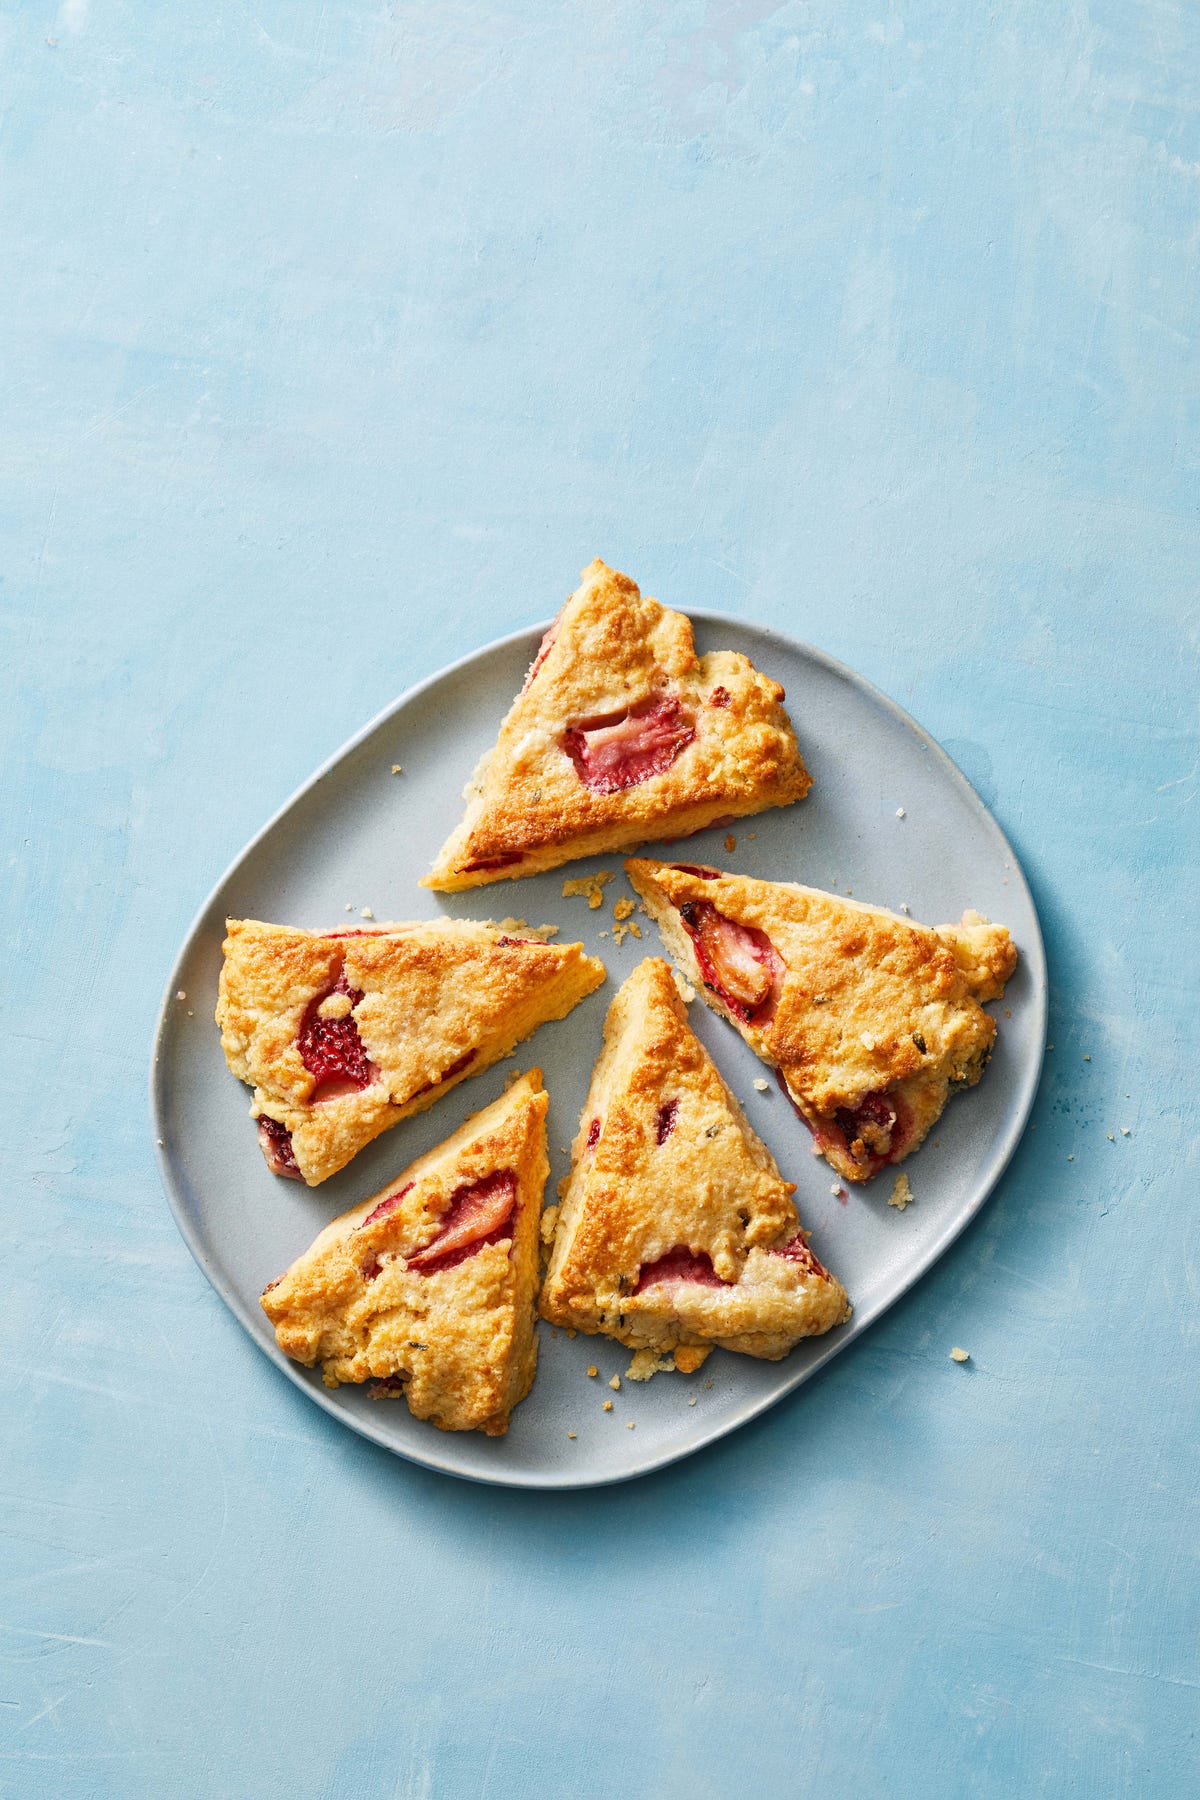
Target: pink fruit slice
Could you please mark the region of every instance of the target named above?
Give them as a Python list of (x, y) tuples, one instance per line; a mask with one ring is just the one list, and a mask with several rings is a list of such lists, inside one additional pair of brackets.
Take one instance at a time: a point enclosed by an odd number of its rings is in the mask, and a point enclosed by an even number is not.
[(319, 1008), (334, 995), (346, 995), (353, 1008), (363, 999), (362, 991), (351, 987), (343, 969), (333, 987), (310, 1003), (300, 1029), (298, 1047), (302, 1062), (315, 1081), (309, 1104), (318, 1104), (363, 1090), (378, 1077), (378, 1070), (367, 1057), (352, 1012), (340, 1018), (322, 1018)]
[(716, 1273), (706, 1252), (695, 1253), (685, 1246), (677, 1246), (655, 1261), (642, 1267), (635, 1292), (639, 1293), (652, 1286), (679, 1282), (718, 1288), (726, 1285)]
[(267, 1117), (261, 1117), (258, 1122), (258, 1135), (260, 1144), (269, 1169), (272, 1174), (294, 1180), (304, 1180), (295, 1157), (291, 1133), (286, 1127)]
[(817, 1148), (823, 1152), (832, 1148), (849, 1155), (863, 1170), (867, 1179), (889, 1163), (899, 1160), (911, 1136), (911, 1118), (904, 1102), (897, 1093), (885, 1089), (870, 1093), (855, 1108), (840, 1108), (831, 1116), (808, 1117), (789, 1089), (782, 1070), (776, 1069), (776, 1079), (796, 1114), (812, 1132)]
[(491, 858), (475, 858), (464, 865), (466, 872), (477, 872), (490, 871), (519, 864), (522, 859), (522, 852), (503, 853)]
[(609, 794), (625, 790), (666, 771), (695, 737), (694, 717), (671, 695), (654, 695), (627, 710), (578, 722), (565, 731), (562, 742), (581, 780), (596, 794)]
[(407, 1259), (408, 1269), (428, 1273), (451, 1267), (482, 1247), (485, 1242), (494, 1241), (506, 1233), (516, 1206), (516, 1176), (512, 1170), (497, 1172), (476, 1183), (465, 1185), (453, 1195), (435, 1238), (421, 1250)]
[(828, 1272), (807, 1245), (802, 1234), (798, 1233), (795, 1237), (782, 1246), (775, 1248), (771, 1253), (787, 1260), (807, 1272), (829, 1279)]
[(784, 965), (766, 933), (727, 918), (708, 901), (685, 901), (679, 908), (682, 921), (691, 938), (704, 983), (718, 994), (741, 1022), (768, 1018), (768, 1006), (774, 1003), (784, 972)]
[(384, 1198), (360, 1223), (356, 1229), (360, 1231), (386, 1217), (396, 1210), (402, 1200), (411, 1190), (415, 1183), (409, 1182), (405, 1186)]
[(534, 661), (530, 668), (521, 692), (526, 693), (532, 685), (548, 655), (558, 634), (560, 620), (557, 616), (544, 634)]
[(412, 1100), (449, 1081), (464, 1071), (474, 1059), (477, 1050), (471, 1049), (452, 1063), (432, 1081), (425, 1084), (408, 1097)]

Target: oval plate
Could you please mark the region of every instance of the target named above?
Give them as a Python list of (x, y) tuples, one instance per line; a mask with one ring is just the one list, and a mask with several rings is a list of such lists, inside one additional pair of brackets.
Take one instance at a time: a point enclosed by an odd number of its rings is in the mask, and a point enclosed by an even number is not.
[[(612, 901), (629, 891), (623, 876), (607, 888), (602, 910), (562, 896), (563, 879), (606, 866), (620, 874), (621, 857), (594, 858), (548, 874), (441, 897), (416, 886), (462, 811), (461, 790), (522, 683), (545, 627), (517, 633), (465, 658), (411, 690), (346, 746), (265, 826), (220, 882), (196, 919), (168, 981), (155, 1042), (151, 1103), (162, 1177), (178, 1224), (201, 1268), (246, 1330), (286, 1376), (335, 1418), (402, 1457), (466, 1478), (514, 1486), (563, 1489), (624, 1480), (688, 1455), (770, 1407), (853, 1341), (937, 1259), (984, 1203), (1017, 1143), (1035, 1096), (1045, 1040), (1045, 960), (1033, 901), (1010, 846), (974, 791), (939, 747), (907, 715), (853, 671), (795, 640), (717, 613), (694, 612), (698, 649), (738, 649), (782, 684), (814, 785), (806, 801), (736, 823), (737, 850), (726, 852), (723, 829), (696, 836), (681, 857), (855, 895), (931, 923), (955, 920), (970, 906), (1009, 926), (1022, 960), (1007, 993), (995, 1052), (980, 1086), (952, 1100), (934, 1136), (904, 1164), (918, 1201), (903, 1213), (887, 1204), (894, 1176), (887, 1171), (841, 1200), (830, 1191), (836, 1179), (777, 1089), (755, 1090), (764, 1068), (733, 1031), (697, 1000), (690, 1019), (788, 1178), (817, 1253), (844, 1282), (854, 1306), (853, 1321), (772, 1364), (716, 1351), (696, 1377), (667, 1374), (623, 1387), (611, 1414), (601, 1410), (610, 1377), (627, 1369), (630, 1352), (604, 1338), (568, 1337), (542, 1324), (538, 1376), (503, 1439), (444, 1433), (412, 1418), (403, 1402), (373, 1402), (357, 1387), (326, 1390), (319, 1375), (282, 1357), (258, 1297), (330, 1219), (373, 1192), (499, 1093), (511, 1069), (541, 1065), (549, 1092), (550, 1200), (563, 1173), (614, 989), (646, 953), (662, 953), (655, 927), (637, 914), (644, 935), (613, 943)], [(213, 1018), (226, 915), (323, 928), (346, 922), (347, 901), (384, 922), (435, 914), (558, 924), (562, 941), (580, 940), (607, 963), (610, 981), (562, 1021), (542, 1028), (509, 1063), (499, 1064), (375, 1141), (336, 1177), (311, 1190), (268, 1174), (248, 1115), (249, 1091), (227, 1071)]]

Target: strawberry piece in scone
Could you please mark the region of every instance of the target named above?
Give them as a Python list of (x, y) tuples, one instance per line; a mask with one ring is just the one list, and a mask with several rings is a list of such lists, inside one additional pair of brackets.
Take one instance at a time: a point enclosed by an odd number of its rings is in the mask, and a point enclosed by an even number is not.
[(635, 582), (596, 560), (545, 636), (523, 688), (501, 726), (497, 742), (466, 790), (467, 812), (422, 884), (447, 891), (535, 873), (577, 858), (662, 837), (677, 837), (802, 798), (811, 784), (782, 703), (784, 691), (737, 652), (716, 652), (697, 657), (690, 620), (641, 594)]
[(489, 924), (448, 920), (357, 931), (313, 932), (250, 921), (229, 921), (216, 1017), (230, 1070), (254, 1089), (252, 1115), (258, 1119), (260, 1144), (271, 1172), (316, 1185), (344, 1166), (368, 1142), (395, 1123), (433, 1104), (460, 1081), (486, 1069), (547, 1020), (561, 1018), (604, 979), (604, 966), (577, 944), (560, 945), (510, 935)]

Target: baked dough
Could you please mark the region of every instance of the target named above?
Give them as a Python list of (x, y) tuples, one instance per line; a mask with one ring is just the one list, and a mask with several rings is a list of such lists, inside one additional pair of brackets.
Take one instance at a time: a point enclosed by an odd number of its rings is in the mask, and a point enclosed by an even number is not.
[(667, 836), (686, 836), (713, 823), (800, 800), (812, 785), (781, 703), (784, 690), (735, 652), (716, 652), (697, 658), (690, 620), (640, 593), (637, 583), (596, 560), (547, 633), (524, 687), (501, 726), (498, 741), (466, 788), (467, 812), (422, 885), (448, 891), (530, 874), (579, 858)]
[(1018, 958), (1007, 929), (968, 911), (959, 924), (929, 928), (885, 910), (797, 884), (774, 883), (687, 864), (633, 858), (624, 866), (681, 970), (764, 1061), (776, 1069), (796, 1110), (813, 1131), (815, 1144), (839, 1174), (857, 1183), (914, 1151), (940, 1116), (951, 1089), (977, 1083), (993, 1046), (997, 1026), (980, 1004), (1000, 997)]
[(850, 1316), (845, 1291), (808, 1249), (791, 1197), (795, 1184), (785, 1181), (691, 1028), (669, 967), (661, 958), (647, 958), (626, 980), (612, 1002), (563, 1193), (550, 1262), (540, 1300), (542, 1316), (559, 1325), (608, 1335), (637, 1350), (674, 1353), (677, 1368), (696, 1369), (713, 1345), (776, 1361), (804, 1337), (822, 1333)]
[(321, 1365), (327, 1386), (375, 1380), (377, 1397), (403, 1394), (413, 1415), (447, 1430), (480, 1430), (493, 1437), (506, 1432), (511, 1410), (531, 1388), (536, 1362), (534, 1298), (537, 1280), (539, 1218), (548, 1166), (545, 1141), (546, 1095), (536, 1068), (372, 1197), (334, 1221), (263, 1295), (261, 1303), (284, 1353), (306, 1366)]
[(316, 1186), (343, 1167), (370, 1141), (397, 1122), (428, 1107), (462, 1080), (487, 1068), (546, 1021), (561, 1018), (605, 979), (604, 965), (577, 944), (558, 945), (513, 934), (489, 924), (465, 920), (386, 925), (367, 931), (314, 932), (249, 920), (229, 920), (216, 1016), (228, 1066), (255, 1091), (250, 1114), (260, 1121), (260, 1142), (272, 1168)]

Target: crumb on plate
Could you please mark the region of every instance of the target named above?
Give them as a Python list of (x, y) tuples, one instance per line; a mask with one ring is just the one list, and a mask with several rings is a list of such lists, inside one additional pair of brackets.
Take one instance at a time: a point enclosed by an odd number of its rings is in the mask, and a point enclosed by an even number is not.
[(903, 1211), (914, 1199), (907, 1174), (901, 1173), (896, 1177), (892, 1192), (889, 1197), (888, 1205)]
[(562, 894), (563, 898), (578, 897), (587, 897), (590, 909), (599, 909), (603, 903), (603, 888), (615, 878), (613, 870), (602, 870), (589, 875), (568, 879), (563, 883)]

